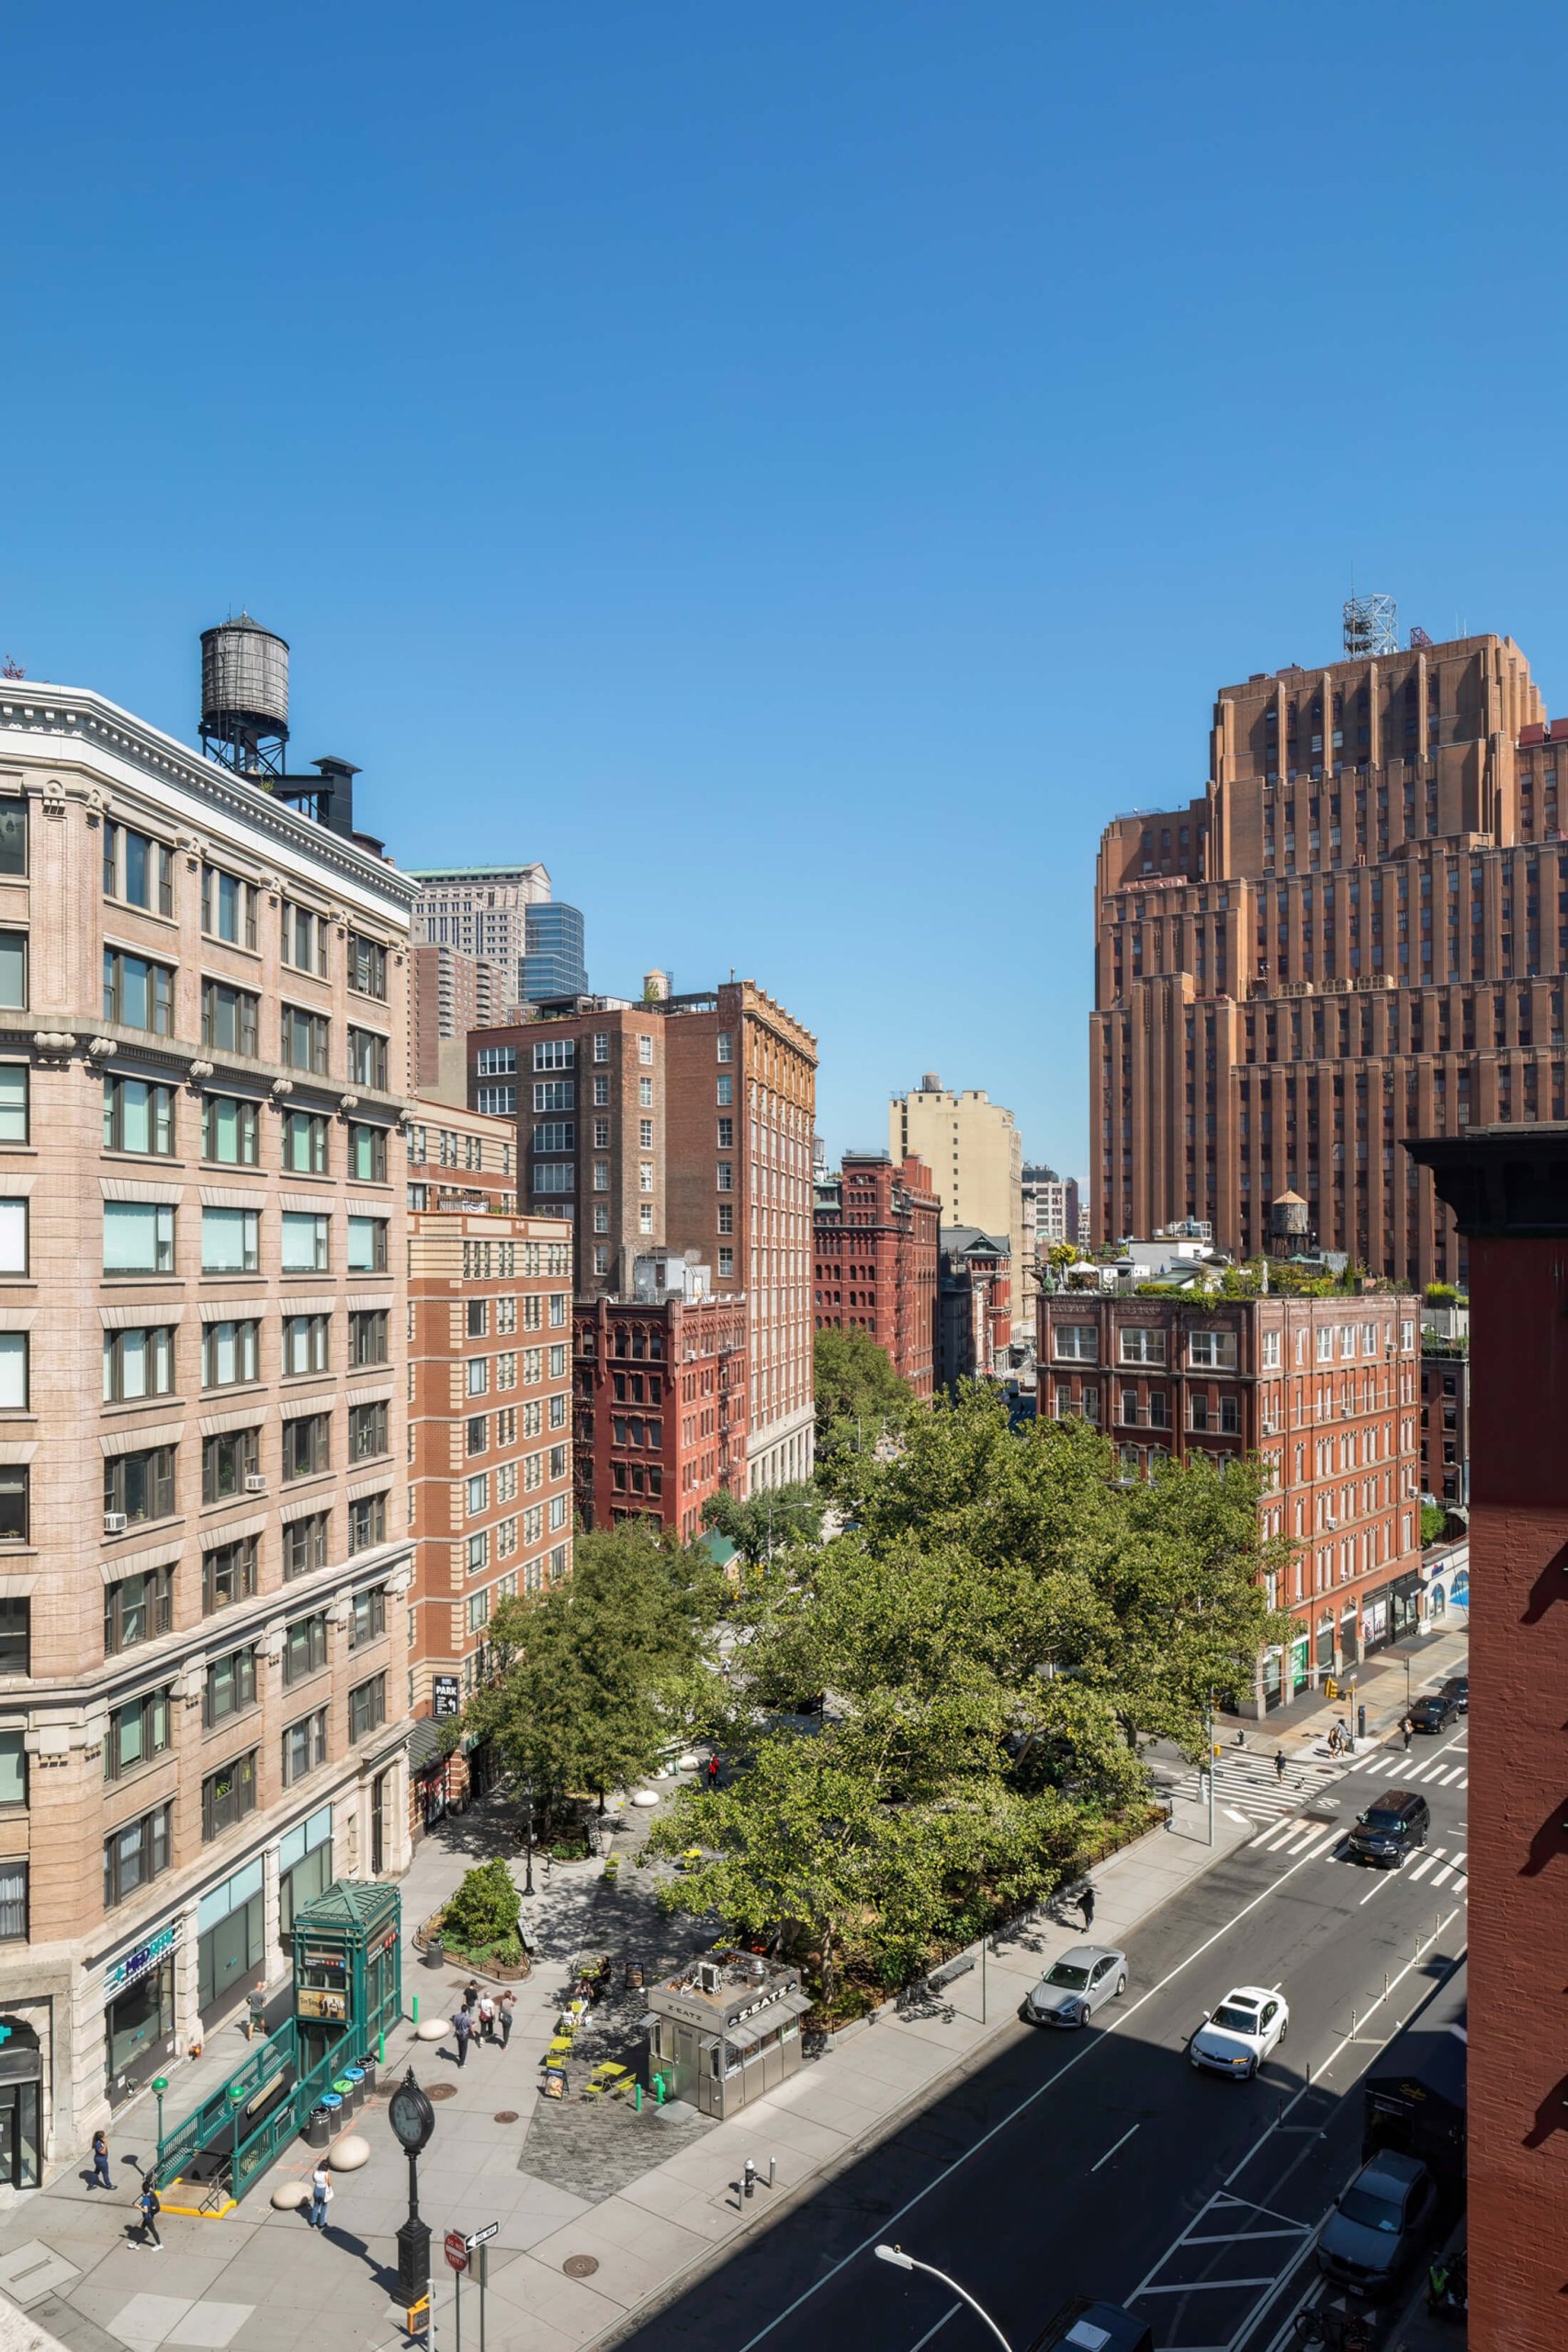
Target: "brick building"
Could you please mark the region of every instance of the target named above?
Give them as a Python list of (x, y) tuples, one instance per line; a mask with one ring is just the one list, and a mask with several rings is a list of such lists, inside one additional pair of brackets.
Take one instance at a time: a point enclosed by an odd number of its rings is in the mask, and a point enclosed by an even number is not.
[(929, 1402), (935, 1377), (937, 1263), (941, 1204), (922, 1161), (912, 1154), (895, 1166), (888, 1154), (845, 1152), (840, 1172), (818, 1177), (815, 1189), (815, 1329), (860, 1329), (885, 1350), (896, 1372)]
[(404, 1304), (403, 1108), (411, 887), (352, 829), (346, 769), (321, 786), (336, 821), (320, 820), (87, 691), (32, 684), (0, 693), (0, 2007), (8, 2060), (0, 2175), (19, 2187), (81, 2149), (111, 2111), (288, 1962), (283, 1941), (297, 1908), (333, 1878), (397, 1871), (407, 1861), (405, 1391), (391, 1369)]
[(1421, 1363), (1423, 1491), (1437, 1502), (1460, 1507), (1468, 1506), (1470, 1495), (1470, 1364), (1467, 1346), (1424, 1332)]
[(750, 1491), (809, 1476), (813, 1448), (811, 1148), (815, 1106), (816, 1039), (750, 979), (677, 998), (660, 994), (656, 975), (642, 1003), (590, 998), (513, 1025), (477, 1032), (469, 1039), (472, 1099), (481, 1108), (516, 1114), (525, 1207), (575, 1218), (578, 1296), (632, 1297), (637, 1257), (652, 1253), (710, 1265), (716, 1296), (746, 1295), (750, 1358), (746, 1476)]
[(972, 1227), (940, 1227), (937, 1280), (937, 1383), (944, 1390), (953, 1390), (963, 1379), (997, 1377), (1010, 1367), (1013, 1317), (1010, 1258), (1006, 1237), (986, 1235)]
[(1146, 1473), (1160, 1457), (1226, 1459), (1258, 1453), (1273, 1472), (1261, 1532), (1289, 1540), (1293, 1557), (1270, 1595), (1271, 1605), (1290, 1611), (1299, 1629), (1284, 1652), (1261, 1660), (1256, 1704), (1263, 1712), (1416, 1627), (1420, 1587), (1419, 1329), (1416, 1299), (1386, 1292), (1331, 1297), (1207, 1297), (1201, 1303), (1136, 1292), (1120, 1298), (1077, 1293), (1042, 1295), (1039, 1306), (1040, 1415), (1088, 1419), (1113, 1439), (1129, 1471)]
[(1562, 2215), (1568, 2205), (1568, 2009), (1562, 1959), (1568, 1948), (1568, 1745), (1562, 1729), (1568, 1677), (1568, 1139), (1562, 1131), (1512, 1126), (1419, 1142), (1413, 1147), (1469, 1242), (1472, 1355), (1475, 1372), (1471, 1523), (1469, 1803), (1469, 2102), (1467, 2114), (1471, 2341), (1516, 2352), (1557, 2352), (1563, 2340)]
[(410, 1751), (412, 1822), (417, 1835), (470, 1786), (470, 1766), (482, 1781), (486, 1759), (443, 1756), (436, 1724), (457, 1713), (489, 1668), (489, 1622), (502, 1598), (543, 1589), (570, 1572), (572, 1493), (570, 1390), (570, 1227), (517, 1213), (514, 1125), (438, 1102), (415, 1102), (408, 1136), (410, 1505), (417, 1548), (410, 1614), (409, 1711), (417, 1720)]
[(502, 1022), (517, 999), (515, 981), (499, 962), (465, 954), (450, 945), (417, 941), (411, 949), (410, 1069), (412, 1091), (422, 1094), (436, 1087), (441, 1078), (442, 1041), (462, 1041), (473, 1028)]
[(1032, 1330), (1036, 1283), (1032, 1230), (1026, 1227), (1023, 1210), (1021, 1143), (1011, 1111), (991, 1102), (985, 1090), (944, 1090), (937, 1073), (925, 1073), (919, 1087), (889, 1101), (889, 1148), (896, 1161), (914, 1154), (920, 1159), (940, 1200), (943, 1225), (985, 1232), (1008, 1241), (1012, 1313), (1021, 1329)]
[(1179, 808), (1113, 820), (1102, 836), (1096, 883), (1096, 1009), (1091, 1017), (1092, 1190), (1096, 1241), (1206, 1217), (1223, 1247), (1251, 1256), (1264, 1246), (1269, 1202), (1288, 1186), (1303, 1195), (1317, 1241), (1411, 1287), (1463, 1277), (1463, 1245), (1427, 1172), (1396, 1150), (1402, 1136), (1566, 1116), (1563, 1002), (1568, 978), (1568, 842), (1562, 837), (1558, 766), (1568, 728), (1548, 724), (1526, 660), (1510, 639), (1479, 635), (1310, 669), (1293, 666), (1222, 689), (1215, 704), (1205, 794)]
[(584, 1527), (604, 1527), (636, 1517), (651, 1520), (689, 1544), (702, 1534), (702, 1506), (719, 1488), (745, 1492), (749, 1361), (747, 1302), (743, 1294), (715, 1295), (706, 1285), (707, 1270), (649, 1258), (637, 1262), (634, 1297), (582, 1302), (575, 1314), (576, 1468), (578, 1510)]

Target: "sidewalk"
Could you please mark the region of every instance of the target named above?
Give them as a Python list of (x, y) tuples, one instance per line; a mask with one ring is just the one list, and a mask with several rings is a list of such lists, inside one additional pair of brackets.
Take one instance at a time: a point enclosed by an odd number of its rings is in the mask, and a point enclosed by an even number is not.
[(1260, 1751), (1285, 1746), (1288, 1751), (1325, 1747), (1327, 1734), (1336, 1721), (1344, 1720), (1354, 1734), (1357, 1707), (1366, 1706), (1369, 1743), (1397, 1725), (1409, 1702), (1450, 1675), (1465, 1671), (1468, 1658), (1468, 1612), (1455, 1611), (1441, 1634), (1412, 1637), (1379, 1653), (1356, 1670), (1356, 1687), (1344, 1686), (1344, 1696), (1330, 1702), (1319, 1691), (1306, 1691), (1259, 1720), (1225, 1715), (1216, 1726), (1216, 1742), (1234, 1744), (1235, 1728), (1245, 1731), (1245, 1745)]

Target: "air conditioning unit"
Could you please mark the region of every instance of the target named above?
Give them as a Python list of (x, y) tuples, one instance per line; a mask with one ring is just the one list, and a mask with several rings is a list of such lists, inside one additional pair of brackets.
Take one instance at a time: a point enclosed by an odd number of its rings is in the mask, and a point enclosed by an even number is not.
[(128, 1515), (120, 1512), (104, 1512), (104, 1532), (106, 1535), (118, 1535), (125, 1531), (129, 1523)]
[(265, 1475), (254, 1472), (244, 1475), (244, 1488), (246, 1492), (258, 1494), (265, 1491), (267, 1483)]

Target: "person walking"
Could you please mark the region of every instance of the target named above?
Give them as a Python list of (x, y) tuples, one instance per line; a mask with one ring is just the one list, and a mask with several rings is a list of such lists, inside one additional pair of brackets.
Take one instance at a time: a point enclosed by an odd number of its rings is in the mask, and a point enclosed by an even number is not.
[(112, 2191), (113, 2184), (109, 2173), (109, 2152), (105, 2132), (101, 2128), (94, 2132), (92, 2143), (93, 2186), (100, 2185)]
[(513, 2028), (515, 1996), (508, 1989), (502, 1994), (498, 2007), (498, 2021), (500, 2036), (500, 2045), (503, 2051), (507, 2048)]
[(310, 2225), (319, 2231), (325, 2231), (327, 2208), (332, 2197), (332, 2186), (328, 2168), (324, 2160), (318, 2163), (312, 2174), (310, 2215)]
[(476, 1980), (471, 1977), (464, 1988), (463, 2005), (464, 2010), (470, 2013), (475, 2009), (479, 1995), (479, 1988)]
[(1286, 1758), (1283, 1751), (1280, 1747), (1276, 1753), (1274, 1763), (1277, 1783), (1282, 1783), (1286, 1774)]
[(163, 2242), (157, 2228), (157, 2217), (161, 2211), (161, 2202), (154, 2181), (147, 2177), (137, 2201), (141, 2219), (142, 2245), (154, 2250), (163, 2250)]
[(1414, 1726), (1411, 1717), (1407, 1713), (1401, 1721), (1401, 1730), (1404, 1751), (1407, 1753), (1411, 1747)]
[(716, 1754), (710, 1754), (706, 1768), (706, 1785), (709, 1792), (716, 1792), (719, 1781), (720, 1767), (719, 1759)]
[(481, 2040), (492, 2043), (494, 2037), (495, 2009), (494, 2002), (488, 1990), (480, 1993), (477, 2005), (476, 2015), (479, 2033)]
[(465, 2065), (473, 2028), (473, 2019), (469, 2009), (465, 2006), (452, 2020), (457, 2046), (457, 2064), (459, 2070)]
[(1096, 1905), (1096, 1894), (1091, 1883), (1086, 1882), (1078, 1898), (1082, 1919), (1083, 1932), (1088, 1933), (1092, 1928)]

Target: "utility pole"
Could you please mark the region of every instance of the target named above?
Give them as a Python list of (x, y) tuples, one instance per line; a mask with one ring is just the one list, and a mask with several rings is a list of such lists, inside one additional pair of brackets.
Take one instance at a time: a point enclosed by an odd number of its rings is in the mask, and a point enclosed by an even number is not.
[(1207, 1841), (1212, 1848), (1214, 1841), (1214, 1779), (1215, 1751), (1213, 1733), (1213, 1692), (1208, 1697), (1206, 1718), (1207, 1776)]

